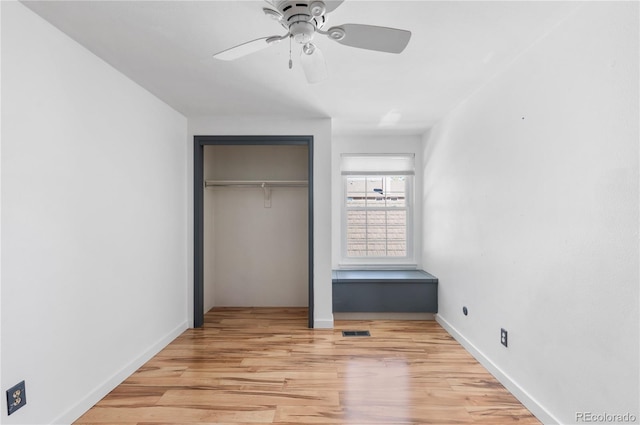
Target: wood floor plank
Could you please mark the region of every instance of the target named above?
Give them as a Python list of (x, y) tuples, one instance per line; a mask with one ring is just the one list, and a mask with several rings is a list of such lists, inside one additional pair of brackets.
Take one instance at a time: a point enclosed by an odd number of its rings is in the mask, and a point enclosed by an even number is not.
[(157, 405), (170, 406), (182, 406), (186, 405), (207, 407), (218, 403), (227, 406), (235, 406), (258, 405), (266, 407), (280, 405), (292, 406), (333, 405), (339, 405), (339, 397), (337, 393), (317, 390), (313, 391), (294, 390), (296, 391), (238, 390), (217, 389), (219, 390), (168, 390), (157, 403)]
[[(307, 309), (299, 308), (219, 308), (206, 314), (204, 328), (187, 330), (81, 417), (75, 424), (164, 425), (179, 425), (339, 424), (379, 425), (408, 424), (540, 424), (538, 420), (435, 321), (376, 320), (336, 321), (334, 329), (307, 329)], [(370, 330), (371, 337), (349, 338), (342, 336), (342, 330)]]
[(78, 423), (89, 424), (116, 424), (132, 422), (144, 422), (157, 423), (165, 421), (186, 424), (197, 422), (217, 423), (222, 422), (255, 422), (272, 423), (275, 412), (275, 407), (255, 406), (247, 406), (227, 408), (223, 406), (212, 406), (206, 409), (191, 406), (179, 407), (168, 406), (128, 407), (113, 408), (101, 406), (96, 406), (80, 418)]
[(412, 424), (420, 423), (429, 424), (456, 424), (473, 423), (474, 419), (470, 414), (462, 409), (437, 407), (433, 408), (414, 406), (380, 406), (359, 404), (359, 405), (342, 406), (338, 408), (321, 406), (319, 407), (279, 406), (277, 410), (274, 423), (301, 424), (315, 424), (320, 423), (343, 424), (375, 425)]
[(140, 386), (147, 387), (151, 389), (161, 387), (168, 389), (181, 389), (214, 390), (221, 389), (233, 391), (242, 390), (250, 391), (255, 390), (267, 390), (278, 391), (282, 390), (285, 383), (284, 379), (272, 379), (256, 377), (247, 374), (247, 377), (226, 375), (218, 378), (198, 377), (174, 377), (150, 379), (140, 379), (133, 377), (126, 380), (121, 386), (128, 388), (132, 386)]

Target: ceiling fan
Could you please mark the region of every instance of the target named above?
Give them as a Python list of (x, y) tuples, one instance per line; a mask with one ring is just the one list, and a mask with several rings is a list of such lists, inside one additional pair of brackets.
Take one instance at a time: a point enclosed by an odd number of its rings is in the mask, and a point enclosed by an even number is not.
[[(265, 0), (271, 7), (263, 7), (264, 14), (277, 21), (287, 30), (287, 34), (260, 38), (229, 48), (213, 55), (216, 59), (231, 61), (258, 51), (284, 40), (288, 39), (302, 45), (301, 61), (307, 80), (311, 83), (319, 82), (327, 77), (326, 65), (322, 52), (312, 41), (316, 33), (347, 46), (396, 54), (402, 52), (409, 42), (411, 35), (411, 31), (385, 27), (360, 24), (345, 24), (323, 29), (326, 22), (326, 14), (334, 11), (345, 0)], [(289, 63), (289, 68), (293, 67), (291, 57)]]

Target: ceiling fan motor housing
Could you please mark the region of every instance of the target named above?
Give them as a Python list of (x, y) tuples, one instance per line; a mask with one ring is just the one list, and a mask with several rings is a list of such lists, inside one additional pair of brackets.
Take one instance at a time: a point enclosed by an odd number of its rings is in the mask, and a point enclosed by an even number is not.
[(317, 29), (321, 29), (325, 22), (325, 15), (326, 7), (324, 2), (320, 0), (309, 1), (291, 0), (275, 0), (272, 3), (282, 15), (280, 22), (284, 28), (288, 30), (291, 35), (293, 40), (301, 44), (305, 44), (311, 41)]

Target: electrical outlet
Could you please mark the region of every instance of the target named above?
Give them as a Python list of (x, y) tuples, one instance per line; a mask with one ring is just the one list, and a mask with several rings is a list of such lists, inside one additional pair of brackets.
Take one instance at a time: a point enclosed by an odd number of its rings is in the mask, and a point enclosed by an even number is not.
[(505, 346), (506, 347), (508, 347), (508, 333), (506, 329), (501, 328), (501, 344)]
[(23, 381), (6, 391), (7, 403), (8, 415), (10, 415), (25, 405), (26, 405), (26, 398), (25, 381)]

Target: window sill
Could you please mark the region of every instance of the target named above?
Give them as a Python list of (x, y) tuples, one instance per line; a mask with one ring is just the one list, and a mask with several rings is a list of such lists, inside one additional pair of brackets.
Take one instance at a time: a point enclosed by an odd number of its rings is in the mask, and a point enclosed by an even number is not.
[(369, 263), (338, 263), (338, 269), (345, 270), (413, 270), (418, 269), (418, 265), (414, 263), (377, 263), (373, 264)]

